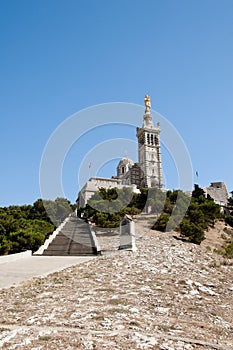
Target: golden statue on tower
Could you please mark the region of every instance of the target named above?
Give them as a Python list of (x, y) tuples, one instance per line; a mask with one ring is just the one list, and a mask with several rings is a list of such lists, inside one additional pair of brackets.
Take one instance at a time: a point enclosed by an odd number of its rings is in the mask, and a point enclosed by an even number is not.
[(144, 102), (146, 107), (145, 112), (150, 111), (151, 105), (150, 100), (150, 96), (149, 95), (145, 95)]

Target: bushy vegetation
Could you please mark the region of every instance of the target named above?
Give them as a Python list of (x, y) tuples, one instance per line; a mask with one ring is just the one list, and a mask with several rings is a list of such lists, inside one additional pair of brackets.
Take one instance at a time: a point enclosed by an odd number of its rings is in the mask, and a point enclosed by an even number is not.
[(45, 239), (54, 231), (55, 227), (59, 225), (67, 216), (71, 210), (70, 202), (63, 198), (58, 198), (54, 201), (43, 201), (39, 199), (32, 205), (12, 206), (0, 208), (0, 254), (8, 254), (21, 252), (27, 250), (35, 251), (43, 244)]
[(144, 206), (147, 198), (147, 191), (143, 189), (140, 194), (133, 194), (130, 188), (125, 187), (119, 190), (115, 188), (109, 189), (102, 188), (92, 196), (87, 205), (85, 209), (78, 210), (81, 211), (85, 211), (90, 219), (99, 227), (107, 227), (111, 228), (118, 227), (120, 223), (121, 218), (126, 214), (131, 215), (135, 215), (140, 213)]
[(193, 243), (200, 244), (205, 237), (204, 232), (209, 226), (213, 226), (216, 219), (220, 218), (220, 208), (209, 196), (206, 198), (203, 190), (196, 184), (191, 198), (187, 196), (184, 192), (177, 190), (164, 192), (156, 188), (142, 189), (140, 194), (132, 193), (130, 188), (124, 188), (120, 190), (113, 189), (107, 190), (103, 188), (93, 195), (85, 209), (88, 213), (89, 218), (98, 226), (103, 227), (118, 227), (121, 219), (125, 214), (135, 215), (140, 213), (144, 209), (158, 217), (152, 229), (164, 232), (173, 230), (175, 229), (179, 231), (181, 236)]
[(172, 191), (167, 191), (165, 194), (165, 198), (164, 207), (161, 214), (157, 219), (157, 220), (153, 226), (152, 229), (162, 231), (160, 232), (170, 231), (174, 229), (178, 226), (180, 222), (183, 218), (185, 214), (190, 202), (190, 198), (183, 192), (179, 190), (176, 190)]
[(202, 227), (197, 224), (195, 224), (188, 219), (189, 218), (185, 218), (180, 224), (180, 227), (181, 235), (188, 238), (189, 241), (196, 244), (199, 244), (205, 239), (204, 230)]
[(131, 215), (139, 214), (144, 210), (148, 210), (150, 207), (150, 212), (157, 215), (163, 210), (166, 197), (166, 193), (156, 188), (152, 188), (148, 189), (144, 188), (140, 188), (140, 193), (133, 193), (131, 189), (127, 187), (120, 189), (112, 188), (114, 189), (108, 189), (102, 188), (91, 197), (86, 207), (79, 210), (80, 214), (82, 211), (86, 212), (90, 220), (100, 227), (119, 227), (121, 218), (126, 214)]
[[(205, 239), (204, 232), (209, 226), (213, 226), (216, 219), (221, 218), (220, 210), (220, 206), (214, 203), (213, 199), (209, 196), (205, 197), (204, 191), (197, 185), (195, 186), (188, 209), (184, 217), (177, 227), (176, 229), (180, 232), (181, 236), (185, 238), (189, 241), (193, 243), (199, 244)], [(179, 204), (176, 200), (177, 191), (169, 192), (168, 190), (167, 195), (166, 204), (163, 212), (153, 227), (153, 229), (164, 231), (170, 231), (172, 220), (175, 224), (178, 222), (177, 217), (177, 213), (180, 221), (179, 213), (182, 209), (187, 203), (187, 197), (183, 193), (179, 199)], [(171, 220), (171, 223), (169, 227), (169, 220)]]
[(228, 213), (225, 217), (225, 222), (232, 227), (233, 227), (233, 191), (231, 192), (231, 196), (228, 200)]
[[(120, 190), (115, 188), (111, 189), (106, 189), (102, 188), (91, 197), (86, 207), (78, 210), (79, 215), (84, 212), (93, 223), (100, 227), (108, 227), (110, 228), (119, 227), (120, 221), (125, 214), (132, 215), (140, 214), (143, 210), (147, 212), (149, 210), (157, 219), (152, 229), (164, 232), (175, 229), (180, 232), (180, 235), (192, 243), (200, 244), (205, 237), (204, 232), (209, 226), (213, 226), (216, 219), (221, 218), (220, 207), (209, 196), (206, 198), (203, 190), (196, 184), (191, 198), (181, 191), (177, 190), (164, 192), (156, 188), (152, 188), (148, 189), (144, 188), (140, 189), (140, 193), (133, 193), (130, 188), (125, 187)], [(0, 254), (7, 254), (28, 250), (36, 251), (48, 236), (69, 214), (76, 207), (67, 200), (63, 198), (58, 198), (54, 201), (38, 199), (33, 205), (11, 206), (0, 209)], [(229, 215), (225, 216), (226, 223), (233, 227), (233, 195), (229, 200)], [(227, 244), (224, 254), (228, 257), (233, 257), (233, 240)]]
[(225, 254), (224, 255), (228, 258), (233, 258), (233, 241), (232, 239), (230, 243), (226, 245), (225, 252)]
[[(225, 220), (226, 224), (231, 225), (229, 226), (233, 227), (233, 192), (231, 192), (231, 196), (228, 200), (228, 215), (225, 215)], [(225, 248), (225, 249), (218, 252), (222, 254), (222, 255), (228, 258), (233, 258), (233, 242), (232, 233), (231, 235), (231, 239), (226, 243)]]
[[(149, 188), (151, 189), (142, 188), (138, 194), (132, 193), (131, 189), (127, 187), (120, 190), (115, 188), (111, 189), (106, 189), (102, 188), (91, 197), (86, 207), (78, 210), (79, 214), (84, 211), (89, 219), (99, 227), (119, 227), (121, 218), (126, 214), (131, 215), (136, 215), (144, 211), (155, 215), (156, 221), (152, 229), (164, 232), (174, 230), (178, 231), (181, 237), (192, 243), (199, 244), (205, 239), (204, 231), (209, 227), (214, 225), (216, 220), (223, 218), (223, 214), (220, 213), (220, 206), (216, 204), (210, 196), (206, 197), (204, 191), (197, 185), (195, 185), (191, 198), (180, 190), (176, 190), (164, 192), (156, 188)], [(233, 195), (229, 200), (229, 215), (225, 216), (226, 223), (233, 227)], [(233, 240), (226, 247), (226, 252), (227, 256), (233, 255)]]

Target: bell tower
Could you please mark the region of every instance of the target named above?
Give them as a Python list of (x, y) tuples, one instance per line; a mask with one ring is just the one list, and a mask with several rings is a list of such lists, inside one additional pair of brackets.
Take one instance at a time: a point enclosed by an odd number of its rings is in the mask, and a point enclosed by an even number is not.
[(162, 188), (162, 163), (161, 158), (160, 135), (160, 125), (161, 124), (157, 123), (157, 127), (154, 126), (152, 117), (150, 109), (151, 108), (150, 97), (149, 95), (146, 95), (144, 100), (145, 104), (145, 112), (143, 118), (143, 123), (142, 128), (137, 128), (138, 148), (138, 163), (144, 174), (144, 180), (145, 186), (149, 188), (152, 187)]

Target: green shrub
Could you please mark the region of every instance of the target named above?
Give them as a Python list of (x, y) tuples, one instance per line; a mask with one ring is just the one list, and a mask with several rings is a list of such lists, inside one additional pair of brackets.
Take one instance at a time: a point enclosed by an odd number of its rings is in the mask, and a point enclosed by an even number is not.
[(157, 230), (163, 232), (165, 232), (167, 227), (168, 222), (170, 218), (170, 215), (166, 213), (162, 213), (159, 217), (157, 221), (155, 223), (152, 228), (153, 230)]
[(0, 246), (0, 254), (2, 255), (7, 254), (10, 250), (11, 246), (11, 242), (9, 241), (5, 238), (5, 237), (1, 239)]
[(226, 246), (225, 251), (225, 256), (228, 258), (233, 258), (233, 241), (232, 239), (231, 243)]
[(228, 215), (228, 216), (225, 217), (225, 222), (232, 227), (233, 227), (233, 216)]
[(45, 239), (53, 232), (54, 226), (47, 222), (39, 220), (26, 220), (22, 219), (24, 220), (24, 225), (22, 225), (22, 228), (15, 232), (11, 232), (9, 235), (10, 247), (9, 253), (17, 253), (22, 251), (29, 250), (35, 251), (43, 244)]
[(199, 244), (205, 239), (204, 232), (203, 228), (191, 222), (187, 219), (184, 219), (181, 223), (180, 225), (181, 235), (188, 238), (189, 241), (196, 244)]
[(38, 249), (39, 247), (54, 229), (51, 219), (48, 215), (49, 212), (54, 220), (55, 225), (59, 225), (72, 210), (70, 202), (63, 198), (57, 198), (55, 201), (38, 199), (33, 205), (12, 206), (0, 208), (0, 254), (20, 252), (28, 249), (34, 251)]

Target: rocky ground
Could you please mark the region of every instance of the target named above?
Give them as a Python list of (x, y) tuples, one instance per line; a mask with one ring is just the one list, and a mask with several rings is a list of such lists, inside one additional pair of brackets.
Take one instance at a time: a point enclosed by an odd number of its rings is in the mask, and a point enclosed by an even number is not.
[(155, 349), (168, 350), (215, 349), (228, 350), (233, 349), (233, 286), (232, 282), (233, 272), (233, 261), (224, 259), (217, 255), (207, 246), (199, 246), (183, 242), (173, 237), (172, 233), (164, 234), (149, 230), (148, 220), (138, 219), (136, 227), (136, 242), (138, 250), (134, 252), (117, 250), (119, 243), (118, 236), (115, 231), (109, 232), (100, 229), (97, 234), (105, 254), (90, 261), (51, 275), (45, 278), (37, 278), (10, 289), (0, 290), (0, 346), (4, 349), (28, 349), (32, 350), (49, 349)]

